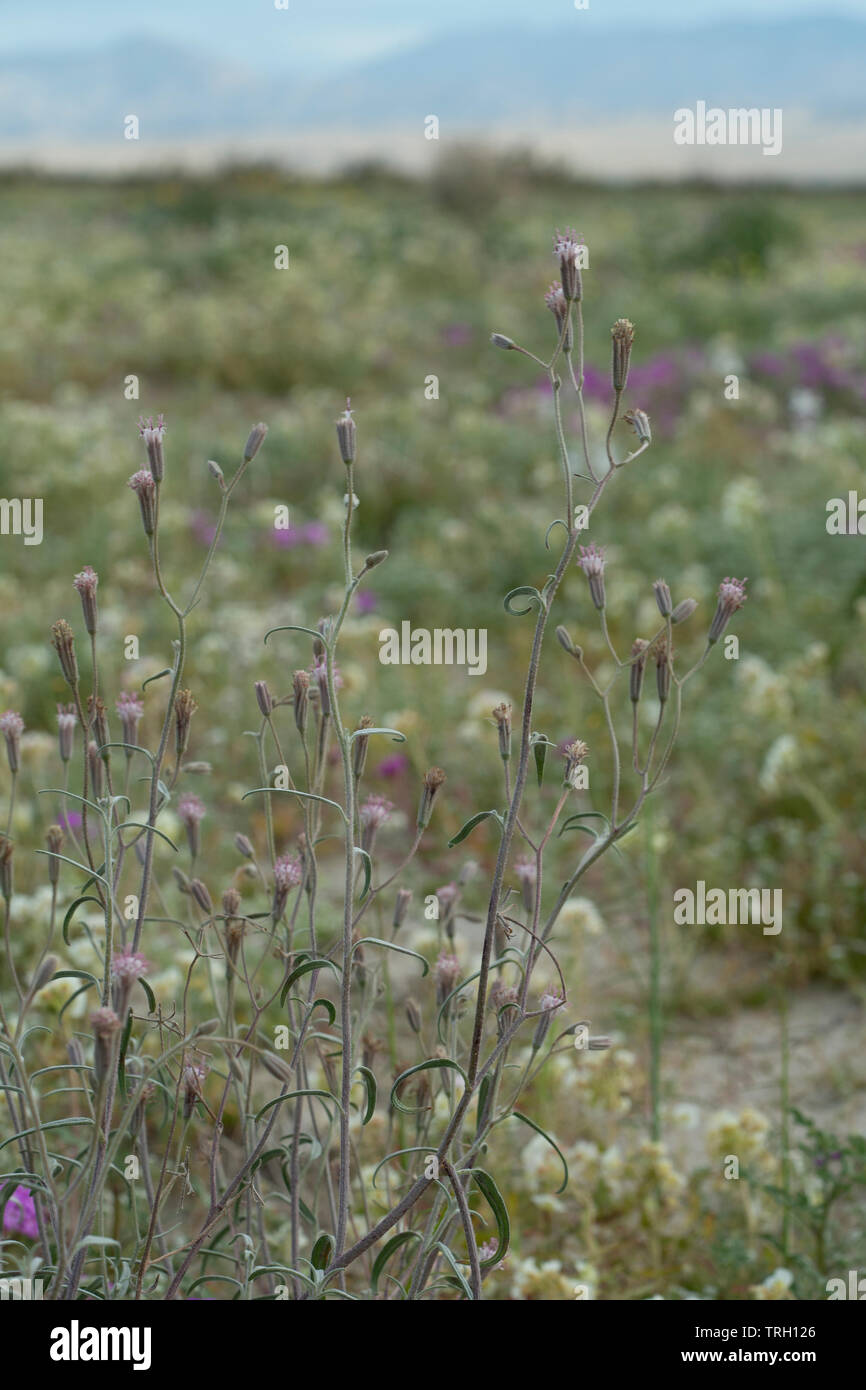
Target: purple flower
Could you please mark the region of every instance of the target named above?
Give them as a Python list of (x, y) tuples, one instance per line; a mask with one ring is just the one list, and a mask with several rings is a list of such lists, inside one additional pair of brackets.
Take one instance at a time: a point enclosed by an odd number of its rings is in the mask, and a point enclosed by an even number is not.
[(8, 1235), (20, 1235), (34, 1240), (38, 1235), (38, 1227), (34, 1199), (27, 1187), (17, 1186), (6, 1204), (3, 1215), (3, 1232)]
[(378, 600), (374, 592), (367, 590), (363, 590), (357, 595), (356, 606), (359, 613), (364, 614), (374, 611), (378, 606)]
[(381, 761), (376, 770), (377, 774), (387, 779), (393, 779), (403, 774), (410, 762), (406, 754), (395, 753), (389, 755)]
[(58, 822), (62, 828), (70, 832), (80, 829), (82, 825), (82, 814), (73, 810), (59, 814)]

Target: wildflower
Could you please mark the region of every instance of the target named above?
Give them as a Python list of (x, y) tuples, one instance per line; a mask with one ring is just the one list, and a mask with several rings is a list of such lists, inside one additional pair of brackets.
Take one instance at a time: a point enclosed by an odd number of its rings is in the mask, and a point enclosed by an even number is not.
[(188, 845), (193, 860), (197, 856), (199, 848), (199, 823), (206, 814), (206, 807), (199, 797), (188, 794), (180, 798), (177, 809), (179, 817), (186, 830)]
[(150, 966), (142, 953), (126, 950), (115, 954), (112, 958), (111, 967), (112, 977), (121, 982), (133, 982), (148, 972)]
[(369, 853), (372, 848), (377, 831), (388, 821), (394, 809), (394, 804), (382, 795), (372, 794), (366, 800), (359, 809), (359, 817), (362, 829), (362, 848)]
[(164, 463), (163, 442), (166, 429), (163, 415), (159, 414), (156, 425), (154, 425), (152, 417), (145, 419), (140, 416), (139, 425), (139, 432), (145, 444), (150, 472), (156, 483), (160, 482), (164, 476)]
[(340, 454), (343, 462), (348, 466), (354, 463), (356, 448), (356, 426), (352, 416), (352, 411), (350, 407), (350, 398), (347, 397), (345, 410), (337, 422), (337, 435)]
[(34, 1199), (30, 1191), (25, 1187), (20, 1185), (15, 1188), (4, 1209), (3, 1216), (3, 1233), (9, 1236), (19, 1235), (29, 1239), (37, 1239), (39, 1232)]
[(627, 318), (617, 319), (611, 330), (612, 344), (612, 381), (615, 392), (619, 395), (625, 390), (627, 384), (631, 354), (635, 333), (634, 326)]
[(57, 715), (59, 755), (64, 764), (72, 759), (74, 742), (74, 733), (77, 722), (77, 717), (74, 704), (65, 705), (57, 704)]
[(98, 575), (91, 566), (86, 566), (83, 570), (75, 575), (73, 582), (81, 598), (84, 621), (86, 629), (91, 636), (95, 634), (97, 626), (97, 610), (96, 593), (98, 585)]
[(243, 456), (244, 462), (248, 463), (256, 456), (263, 443), (268, 431), (268, 426), (261, 421), (253, 426), (248, 436), (244, 449)]
[(554, 281), (545, 295), (545, 303), (554, 316), (559, 333), (561, 338), (564, 329), (563, 348), (565, 352), (571, 352), (573, 345), (573, 331), (569, 311), (569, 305), (559, 281)]
[(274, 878), (275, 886), (272, 907), (274, 921), (278, 922), (282, 917), (291, 888), (300, 884), (303, 876), (301, 861), (286, 854), (276, 859), (274, 866)]
[(564, 784), (576, 790), (585, 787), (585, 774), (581, 775), (580, 770), (588, 757), (589, 749), (586, 743), (578, 739), (567, 745), (564, 750), (566, 762), (564, 773)]
[(718, 641), (734, 613), (743, 606), (746, 600), (745, 588), (747, 579), (740, 580), (726, 577), (719, 586), (717, 607), (712, 622), (708, 636), (708, 641), (711, 645)]
[(156, 485), (153, 475), (146, 470), (139, 470), (129, 478), (128, 485), (135, 493), (139, 501), (143, 528), (146, 535), (151, 537), (154, 533), (156, 524)]
[(561, 278), (561, 289), (565, 301), (579, 301), (582, 296), (582, 284), (580, 271), (581, 249), (584, 240), (572, 229), (568, 229), (563, 233), (557, 231), (554, 241), (554, 255), (558, 258)]
[(643, 639), (637, 637), (632, 646), (631, 653), (632, 659), (630, 667), (630, 700), (636, 704), (640, 699), (649, 643)]
[(557, 1260), (544, 1261), (539, 1265), (534, 1257), (519, 1261), (511, 1285), (511, 1298), (520, 1301), (561, 1301), (574, 1299), (574, 1280), (565, 1275), (561, 1261)]
[(77, 661), (74, 648), (74, 634), (66, 620), (60, 619), (52, 625), (52, 642), (58, 655), (62, 672), (68, 683), (73, 690), (77, 689), (79, 681), (79, 675)]
[(0, 718), (0, 731), (4, 735), (10, 771), (15, 775), (19, 768), (20, 740), (25, 727), (23, 719), (16, 711), (8, 710)]
[(454, 954), (447, 952), (442, 952), (437, 959), (434, 971), (436, 990), (437, 1004), (441, 1006), (455, 987), (460, 977), (460, 967), (458, 959)]
[(188, 689), (182, 689), (177, 694), (174, 705), (176, 732), (176, 757), (179, 765), (188, 745), (190, 726), (192, 717), (199, 706)]
[(441, 787), (446, 780), (446, 776), (442, 769), (434, 766), (425, 773), (417, 818), (417, 828), (421, 830), (425, 829), (429, 823), (435, 799)]
[(580, 546), (577, 564), (584, 572), (588, 579), (591, 598), (597, 610), (602, 611), (605, 607), (605, 588), (604, 584), (605, 556), (605, 551), (592, 541), (588, 547)]
[[(116, 710), (121, 722), (123, 737), (123, 741), (130, 745), (137, 745), (138, 727), (143, 714), (143, 703), (139, 694), (123, 691), (118, 697), (116, 703)], [(126, 754), (127, 758), (132, 757), (132, 749), (127, 747)]]

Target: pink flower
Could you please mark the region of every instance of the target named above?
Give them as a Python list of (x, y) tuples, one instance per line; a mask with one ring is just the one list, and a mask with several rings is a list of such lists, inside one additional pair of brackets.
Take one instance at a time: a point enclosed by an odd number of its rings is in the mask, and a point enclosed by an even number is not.
[(114, 978), (126, 983), (130, 983), (146, 974), (150, 967), (149, 963), (141, 953), (127, 950), (116, 954), (112, 957), (111, 973)]
[(276, 859), (274, 866), (274, 879), (279, 889), (288, 891), (292, 887), (298, 885), (302, 878), (302, 868), (299, 860), (288, 855), (284, 855)]
[(8, 1235), (20, 1235), (30, 1239), (36, 1239), (39, 1233), (34, 1198), (26, 1187), (18, 1185), (14, 1190), (5, 1207), (3, 1215), (3, 1232)]
[(360, 808), (359, 814), (362, 825), (378, 828), (388, 820), (394, 809), (393, 803), (382, 795), (372, 794), (366, 800)]
[(181, 821), (186, 825), (199, 822), (206, 814), (206, 807), (199, 797), (189, 794), (180, 798), (177, 809)]

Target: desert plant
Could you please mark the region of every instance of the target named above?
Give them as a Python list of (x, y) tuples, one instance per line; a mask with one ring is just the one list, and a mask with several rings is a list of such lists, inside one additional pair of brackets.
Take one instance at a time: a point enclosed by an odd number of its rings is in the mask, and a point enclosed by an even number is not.
[[(437, 894), (439, 951), (434, 966), (401, 941), (413, 870), (446, 778), (436, 766), (423, 776), (414, 828), (397, 866), (384, 866), (375, 841), (393, 808), (380, 796), (363, 796), (365, 762), (372, 739), (404, 740), (400, 731), (346, 712), (337, 657), (342, 628), (368, 575), (389, 558), (384, 550), (354, 558), (352, 530), (362, 466), (350, 404), (336, 423), (346, 507), (342, 533), (342, 598), (335, 612), (310, 625), (287, 624), (263, 636), (312, 652), (281, 695), (256, 682), (258, 784), (246, 796), (264, 815), (260, 841), (236, 831), (237, 864), (222, 895), (212, 890), (225, 865), (201, 865), (200, 828), (206, 804), (185, 788), (205, 768), (187, 755), (199, 702), (184, 682), (189, 641), (232, 499), (265, 440), (265, 425), (253, 427), (232, 477), (208, 464), (222, 502), (208, 553), (186, 599), (167, 584), (160, 546), (160, 505), (170, 479), (162, 417), (140, 423), (148, 466), (132, 476), (158, 595), (176, 626), (171, 663), (142, 692), (122, 690), (116, 702), (123, 737), (111, 738), (99, 659), (98, 576), (87, 566), (75, 577), (89, 650), (84, 679), (70, 623), (57, 620), (52, 639), (72, 699), (57, 715), (64, 785), (45, 789), (63, 808), (45, 849), (51, 893), (49, 929), (26, 984), (18, 970), (12, 887), (13, 843), (8, 832), (0, 848), (8, 977), (0, 1021), (0, 1078), (21, 1163), (3, 1189), (34, 1222), (29, 1270), (46, 1276), (50, 1298), (190, 1298), (201, 1284), (232, 1297), (481, 1297), (484, 1277), (502, 1261), (510, 1240), (508, 1205), (485, 1163), (493, 1135), (511, 1118), (547, 1138), (543, 1120), (519, 1109), (521, 1098), (556, 1049), (601, 1050), (610, 1043), (581, 1022), (556, 1029), (569, 992), (554, 949), (560, 913), (588, 869), (632, 831), (668, 767), (680, 726), (684, 694), (745, 598), (745, 581), (724, 579), (702, 654), (683, 674), (677, 671), (672, 631), (691, 618), (697, 605), (655, 580), (659, 626), (621, 658), (608, 632), (605, 550), (582, 539), (608, 486), (651, 448), (650, 417), (637, 406), (621, 415), (636, 331), (627, 318), (612, 325), (611, 414), (602, 449), (590, 448), (584, 403), (583, 242), (569, 231), (554, 243), (561, 276), (545, 297), (557, 327), (548, 360), (496, 332), (493, 345), (544, 368), (550, 383), (564, 507), (543, 538), (548, 551), (561, 532), (562, 550), (542, 585), (518, 585), (503, 600), (508, 614), (535, 617), (519, 716), (504, 702), (491, 711), (502, 763), (502, 802), (472, 815), (449, 843), (455, 848), (485, 822), (499, 837), (478, 952), (467, 972), (455, 951), (455, 923), (465, 872)], [(596, 668), (563, 625), (555, 634), (577, 677), (599, 703), (608, 740), (607, 762), (574, 731), (561, 743), (536, 730), (534, 709), (544, 643), (559, 590), (576, 567), (582, 571), (600, 630), (606, 669)], [(69, 979), (99, 999), (86, 1034), (67, 1036), (64, 1061), (28, 1023), (52, 981)], [(398, 1068), (385, 1101), (379, 1098), (374, 1027), (396, 1034), (399, 957), (433, 985), (428, 1001), (402, 1000), (416, 1061)], [(148, 980), (163, 929), (175, 932), (186, 976), (177, 1012), (166, 1012)], [(573, 831), (590, 839), (555, 895), (545, 889), (552, 843)], [(159, 823), (171, 807), (186, 835), (189, 870), (163, 871), (176, 847)], [(60, 956), (80, 922), (92, 948), (94, 969), (65, 969)], [(1, 719), (15, 796), (22, 720), (11, 710)], [(579, 417), (577, 468), (565, 438), (562, 391), (573, 391)], [(159, 680), (168, 682), (154, 748), (140, 741)], [(304, 826), (287, 850), (275, 804), (298, 805)], [(476, 1193), (491, 1211), (497, 1239), (478, 1245)], [(622, 419), (637, 438), (632, 451), (618, 458), (614, 437)], [(131, 808), (141, 766), (149, 799), (142, 819)], [(343, 844), (339, 874), (321, 848), (336, 835)], [(655, 704), (645, 725), (647, 671), (654, 670)], [(72, 899), (61, 909), (60, 873), (76, 883)], [(556, 759), (562, 763), (555, 797), (543, 788)], [(42, 1078), (66, 1072), (73, 1081), (46, 1092)], [(606, 811), (596, 809), (595, 782), (607, 783)]]

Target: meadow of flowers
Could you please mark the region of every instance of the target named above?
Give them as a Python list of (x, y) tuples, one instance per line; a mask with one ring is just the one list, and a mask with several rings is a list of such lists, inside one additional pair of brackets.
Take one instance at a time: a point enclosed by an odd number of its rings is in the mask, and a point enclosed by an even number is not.
[[(2, 357), (3, 497), (43, 499), (43, 544), (3, 533), (0, 792), (4, 950), (0, 976), (2, 1274), (45, 1279), (47, 1297), (105, 1299), (812, 1300), (859, 1263), (866, 1220), (863, 797), (866, 571), (860, 537), (827, 531), (827, 502), (863, 490), (866, 298), (862, 195), (583, 187), (516, 157), (496, 162), (466, 153), (420, 184), (367, 167), (331, 183), (293, 181), (266, 169), (108, 184), (6, 177)], [(697, 884), (782, 890), (783, 926), (676, 924), (672, 894)], [(486, 670), (380, 662), (380, 632), (412, 628), (487, 630)]]

